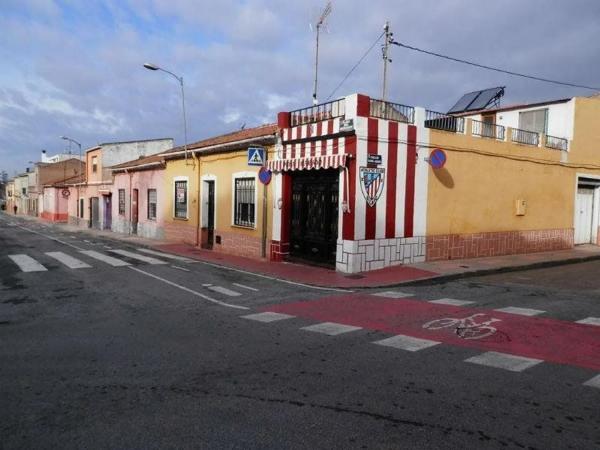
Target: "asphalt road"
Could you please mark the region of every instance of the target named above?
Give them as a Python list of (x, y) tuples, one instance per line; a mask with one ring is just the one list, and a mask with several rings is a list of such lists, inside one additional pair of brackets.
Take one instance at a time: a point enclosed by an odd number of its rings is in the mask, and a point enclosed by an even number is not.
[[(579, 345), (594, 350), (594, 325), (568, 325), (584, 318), (600, 317), (600, 262), (499, 275), (426, 286), (397, 288), (415, 300), (397, 299), (369, 295), (387, 290), (357, 293), (326, 291), (148, 253), (117, 240), (92, 238), (84, 232), (65, 233), (61, 228), (0, 216), (0, 448), (391, 448), (398, 449), (487, 448), (600, 449), (600, 388), (583, 384), (597, 376), (594, 356), (583, 362), (558, 363), (545, 361), (518, 372), (464, 361), (481, 354), (483, 347), (454, 345), (452, 333), (444, 343), (413, 352), (372, 343), (392, 336), (367, 319), (368, 312), (389, 304), (402, 312), (396, 317), (390, 308), (385, 318), (392, 320), (391, 328), (410, 323), (409, 305), (417, 311), (430, 300), (442, 298), (460, 299), (486, 311), (509, 306), (542, 310), (552, 336), (532, 336), (525, 321), (520, 330), (513, 327), (513, 340), (524, 339), (541, 349), (546, 341), (576, 337), (581, 340), (561, 348), (559, 353), (578, 352)], [(321, 323), (300, 312), (289, 318), (266, 323), (241, 317), (281, 308), (298, 311), (318, 304), (338, 305), (330, 310), (332, 317), (344, 313), (340, 323), (360, 323), (360, 329), (332, 336), (302, 328)], [(129, 264), (115, 267), (90, 255), (90, 250)], [(368, 305), (365, 309), (343, 309), (358, 299)], [(154, 262), (134, 259), (131, 254), (155, 258)], [(68, 268), (75, 262), (61, 253), (90, 267)], [(46, 270), (18, 256), (26, 254)]]

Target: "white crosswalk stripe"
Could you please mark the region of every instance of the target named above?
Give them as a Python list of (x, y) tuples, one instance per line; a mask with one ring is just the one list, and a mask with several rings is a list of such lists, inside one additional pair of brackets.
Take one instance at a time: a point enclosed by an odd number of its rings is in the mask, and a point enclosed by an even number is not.
[(359, 330), (361, 329), (361, 327), (353, 326), (331, 322), (325, 322), (301, 328), (303, 330), (326, 334), (331, 336), (335, 336), (341, 334)]
[(127, 262), (101, 253), (96, 251), (90, 250), (83, 250), (79, 252), (94, 259), (95, 259), (106, 263), (114, 267), (129, 266), (132, 265)]
[(403, 298), (412, 297), (414, 294), (407, 293), (399, 291), (383, 291), (385, 292), (380, 292), (372, 294), (372, 295), (381, 297), (398, 299)]
[(168, 264), (164, 261), (162, 261), (152, 257), (142, 255), (132, 252), (126, 250), (112, 249), (110, 252), (141, 261), (153, 265)]
[(590, 317), (576, 321), (576, 323), (590, 325), (600, 326), (600, 318), (596, 317)]
[(442, 299), (432, 300), (428, 303), (441, 304), (453, 306), (462, 306), (475, 303), (472, 301), (468, 301), (449, 298), (440, 298)]
[(514, 307), (510, 306), (512, 307), (507, 307), (503, 308), (495, 309), (495, 311), (507, 313), (512, 314), (527, 316), (533, 316), (545, 313), (546, 311), (529, 308)]
[(137, 251), (149, 254), (156, 256), (161, 256), (159, 257), (170, 259), (186, 262), (192, 262), (195, 260), (177, 255), (170, 254), (152, 250), (151, 249), (143, 248), (136, 248)]
[(229, 296), (233, 297), (242, 295), (240, 293), (220, 286), (205, 286), (209, 289), (215, 292), (223, 294)]
[(598, 375), (583, 383), (586, 386), (588, 386), (600, 389), (600, 375)]
[(262, 313), (256, 313), (244, 316), (240, 316), (245, 319), (252, 320), (260, 322), (267, 323), (288, 319), (294, 318), (296, 316), (281, 313), (271, 312), (264, 312)]
[(238, 287), (252, 291), (257, 292), (260, 290), (249, 286), (248, 286), (238, 283), (231, 283), (234, 285)]
[(542, 360), (518, 356), (504, 353), (490, 351), (467, 359), (464, 361), (471, 363), (504, 369), (515, 372), (520, 372), (544, 361)]
[(14, 255), (7, 255), (23, 272), (32, 272), (47, 271), (47, 268), (45, 267), (36, 260), (29, 256), (24, 254), (18, 254)]
[(68, 267), (72, 269), (91, 268), (90, 265), (82, 261), (62, 252), (46, 252), (45, 254), (55, 259)]
[(374, 344), (391, 347), (403, 350), (414, 352), (428, 348), (440, 344), (440, 342), (403, 335), (398, 335), (374, 342)]

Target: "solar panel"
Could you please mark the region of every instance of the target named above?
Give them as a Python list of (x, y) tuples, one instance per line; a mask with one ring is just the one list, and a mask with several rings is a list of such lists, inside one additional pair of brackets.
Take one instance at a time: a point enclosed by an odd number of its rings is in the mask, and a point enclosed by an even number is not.
[(497, 88), (492, 88), (465, 94), (448, 112), (448, 114), (479, 110), (486, 108), (493, 101), (500, 98), (504, 95), (504, 87), (495, 87)]
[(479, 90), (474, 92), (468, 93), (463, 96), (459, 100), (449, 111), (449, 113), (456, 112), (460, 112), (465, 111), (468, 107), (475, 99), (480, 92)]

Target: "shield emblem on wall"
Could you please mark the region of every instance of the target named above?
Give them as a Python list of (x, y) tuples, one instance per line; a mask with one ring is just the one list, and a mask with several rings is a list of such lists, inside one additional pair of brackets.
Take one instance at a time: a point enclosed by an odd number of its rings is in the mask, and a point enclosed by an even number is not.
[(360, 167), (360, 184), (361, 190), (369, 206), (374, 206), (381, 195), (383, 191), (385, 176), (385, 168), (378, 168)]

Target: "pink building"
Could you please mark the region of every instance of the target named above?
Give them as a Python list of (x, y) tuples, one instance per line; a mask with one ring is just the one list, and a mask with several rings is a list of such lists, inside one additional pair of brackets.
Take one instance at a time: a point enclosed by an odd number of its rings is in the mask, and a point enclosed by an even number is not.
[(134, 234), (148, 238), (164, 239), (164, 218), (166, 214), (164, 202), (157, 200), (164, 198), (164, 175), (165, 163), (162, 155), (155, 155), (111, 167), (114, 179), (112, 189), (113, 202), (112, 207), (112, 231), (130, 234)]

